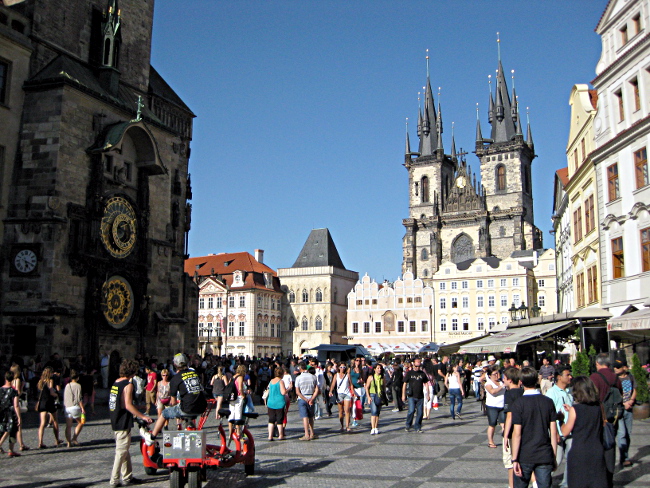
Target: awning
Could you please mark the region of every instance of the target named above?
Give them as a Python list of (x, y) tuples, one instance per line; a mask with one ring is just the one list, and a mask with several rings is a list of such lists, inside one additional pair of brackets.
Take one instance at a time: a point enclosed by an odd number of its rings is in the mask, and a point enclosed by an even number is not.
[(650, 337), (650, 308), (645, 308), (607, 320), (607, 329), (609, 333), (622, 338), (627, 338), (636, 340), (642, 337)]
[(564, 329), (568, 328), (576, 322), (573, 320), (565, 321), (555, 322), (524, 327), (510, 328), (492, 335), (484, 337), (469, 344), (461, 346), (457, 353), (461, 354), (470, 353), (474, 354), (483, 353), (494, 353), (498, 352), (511, 353), (515, 352), (518, 345), (545, 339)]

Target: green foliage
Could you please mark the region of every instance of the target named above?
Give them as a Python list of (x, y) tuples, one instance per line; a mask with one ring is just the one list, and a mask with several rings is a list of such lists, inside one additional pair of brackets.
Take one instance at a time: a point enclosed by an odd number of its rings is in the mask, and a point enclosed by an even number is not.
[(581, 351), (577, 353), (576, 358), (571, 364), (572, 372), (573, 377), (584, 376), (589, 376), (590, 372), (590, 359), (587, 353)]
[(642, 367), (638, 355), (635, 353), (632, 358), (632, 366), (631, 373), (634, 377), (636, 384), (636, 399), (638, 403), (647, 403), (650, 399), (650, 393), (648, 385), (648, 376), (645, 370)]
[(593, 344), (591, 344), (588, 353), (588, 355), (591, 359), (597, 355), (597, 353)]

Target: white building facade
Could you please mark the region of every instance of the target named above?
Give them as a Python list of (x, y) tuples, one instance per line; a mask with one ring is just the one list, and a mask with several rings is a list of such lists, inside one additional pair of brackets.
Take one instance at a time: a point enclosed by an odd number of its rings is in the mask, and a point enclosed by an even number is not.
[(598, 93), (598, 111), (594, 121), (595, 149), (592, 155), (597, 181), (600, 222), (600, 253), (602, 288), (602, 306), (617, 316), (632, 307), (641, 308), (650, 288), (650, 182), (648, 172), (647, 149), (650, 144), (650, 45), (649, 27), (650, 4), (649, 0), (635, 1), (616, 0), (609, 3), (596, 29), (602, 40), (602, 54), (596, 68), (597, 77), (592, 82)]

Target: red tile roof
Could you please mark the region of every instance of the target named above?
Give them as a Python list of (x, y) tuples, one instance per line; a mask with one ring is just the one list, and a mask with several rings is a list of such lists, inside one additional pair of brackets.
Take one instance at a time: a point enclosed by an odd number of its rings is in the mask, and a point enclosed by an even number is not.
[(556, 171), (556, 173), (561, 182), (562, 182), (563, 186), (566, 186), (569, 180), (568, 175), (568, 167), (566, 167), (560, 169)]
[(212, 274), (214, 269), (214, 274), (223, 275), (230, 275), (236, 270), (260, 273), (269, 272), (276, 276), (278, 275), (273, 269), (259, 262), (248, 252), (239, 252), (237, 253), (224, 253), (192, 258), (188, 258), (185, 262), (185, 272), (193, 277), (196, 271), (201, 276), (208, 276)]
[(592, 88), (589, 92), (590, 100), (593, 108), (596, 109), (597, 109), (598, 94), (597, 90), (593, 89)]

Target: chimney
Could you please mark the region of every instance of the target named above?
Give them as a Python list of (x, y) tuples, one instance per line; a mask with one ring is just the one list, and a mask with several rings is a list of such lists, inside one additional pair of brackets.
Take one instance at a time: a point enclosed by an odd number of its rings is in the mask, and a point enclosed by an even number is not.
[(261, 264), (263, 264), (264, 250), (259, 249), (255, 249), (254, 252), (254, 256), (256, 260), (257, 261)]

